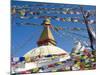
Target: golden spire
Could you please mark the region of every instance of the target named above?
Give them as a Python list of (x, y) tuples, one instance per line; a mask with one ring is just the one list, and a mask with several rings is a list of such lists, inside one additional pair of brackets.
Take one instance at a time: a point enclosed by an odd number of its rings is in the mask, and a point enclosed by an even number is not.
[(42, 24), (44, 25), (44, 28), (42, 33), (40, 37), (38, 43), (37, 41), (38, 46), (47, 45), (56, 45), (56, 42), (54, 38), (50, 29), (51, 24), (49, 19), (45, 19), (47, 20), (44, 20)]

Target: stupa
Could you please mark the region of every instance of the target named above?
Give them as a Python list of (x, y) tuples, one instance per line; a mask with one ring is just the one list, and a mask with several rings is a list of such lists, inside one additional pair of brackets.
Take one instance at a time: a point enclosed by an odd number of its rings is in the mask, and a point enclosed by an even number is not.
[[(56, 71), (62, 69), (69, 69), (71, 63), (66, 61), (71, 58), (70, 57), (70, 56), (68, 52), (58, 47), (57, 48), (57, 44), (55, 40), (53, 35), (52, 34), (51, 30), (50, 29), (52, 25), (51, 24), (50, 20), (49, 19), (45, 19), (47, 20), (44, 20), (42, 24), (44, 27), (44, 28), (40, 37), (38, 41), (37, 42), (38, 47), (31, 50), (24, 55), (25, 59), (26, 59), (25, 68), (23, 69), (17, 69), (17, 72), (19, 72), (32, 69), (34, 68), (35, 71), (32, 72), (49, 72)], [(39, 68), (38, 69), (38, 70), (35, 69)], [(67, 64), (64, 64), (65, 63)]]
[(65, 50), (64, 50), (56, 46), (56, 42), (53, 35), (52, 34), (51, 30), (50, 29), (51, 25), (52, 26), (49, 19), (48, 19), (44, 20), (44, 22), (42, 24), (44, 27), (43, 31), (37, 43), (38, 47), (31, 50), (24, 55), (25, 57), (29, 56), (30, 57), (38, 56), (42, 57), (40, 56), (54, 55), (60, 55), (60, 54), (64, 55), (64, 54), (68, 56), (69, 57), (68, 51), (67, 53)]

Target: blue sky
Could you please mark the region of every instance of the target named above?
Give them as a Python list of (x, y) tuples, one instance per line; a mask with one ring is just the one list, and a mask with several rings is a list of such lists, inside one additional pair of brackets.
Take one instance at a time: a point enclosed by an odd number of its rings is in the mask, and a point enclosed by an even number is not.
[[(11, 46), (11, 51), (13, 56), (22, 56), (27, 52), (36, 47), (38, 47), (37, 44), (37, 42), (40, 36), (43, 29), (43, 26), (19, 26), (15, 23), (27, 22), (34, 23), (34, 22), (40, 24), (42, 23), (43, 19), (33, 19), (35, 18), (27, 19), (21, 19), (17, 17), (17, 18), (13, 16), (11, 17), (12, 21), (11, 27), (12, 29), (11, 33), (12, 38), (11, 41), (12, 39)], [(73, 42), (74, 43), (73, 37), (74, 39), (78, 38), (76, 39), (81, 39), (82, 41), (86, 41), (89, 39), (78, 36), (72, 34), (64, 31), (59, 31), (59, 33), (62, 33), (60, 34), (59, 34), (53, 30), (51, 29), (52, 32), (54, 36), (56, 41), (57, 41), (57, 46), (69, 52), (71, 52), (73, 46), (74, 46)], [(86, 28), (87, 27), (83, 24), (79, 23), (66, 22), (56, 21), (51, 19), (51, 24), (54, 26), (60, 26), (65, 28), (66, 30), (67, 31), (68, 31), (67, 28), (76, 27)], [(78, 8), (79, 7), (78, 5), (66, 4), (64, 6), (60, 6), (64, 4), (54, 4), (52, 3), (47, 6), (42, 6), (45, 8), (64, 8), (71, 7), (69, 8), (76, 7)], [(12, 5), (11, 3), (12, 6), (17, 5), (15, 6), (29, 5), (31, 6), (33, 4), (37, 4), (40, 2), (32, 2), (12, 1)], [(83, 15), (71, 15), (55, 14), (44, 14), (47, 15), (56, 16), (54, 15), (61, 17), (74, 17), (77, 16), (75, 17), (79, 16), (82, 20), (83, 19), (82, 16)], [(84, 8), (84, 10), (94, 10), (97, 8), (94, 6), (90, 6), (86, 5), (88, 6), (83, 6)], [(86, 31), (77, 31), (75, 32), (84, 36), (88, 36)], [(35, 6), (35, 8), (37, 8), (40, 6)], [(63, 34), (64, 33), (64, 36), (60, 35)], [(95, 25), (92, 26), (95, 27)], [(57, 6), (52, 6), (55, 5)], [(93, 19), (95, 19), (94, 17)]]

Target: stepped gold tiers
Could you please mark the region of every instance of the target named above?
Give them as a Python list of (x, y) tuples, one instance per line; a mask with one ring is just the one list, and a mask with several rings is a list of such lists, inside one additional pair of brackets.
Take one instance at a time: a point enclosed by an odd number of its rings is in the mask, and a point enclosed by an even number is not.
[(44, 20), (42, 24), (44, 27), (43, 31), (37, 43), (39, 45), (37, 46), (50, 45), (55, 45), (56, 47), (56, 42), (54, 38), (50, 29), (50, 26), (52, 26), (49, 19), (45, 19), (47, 20)]

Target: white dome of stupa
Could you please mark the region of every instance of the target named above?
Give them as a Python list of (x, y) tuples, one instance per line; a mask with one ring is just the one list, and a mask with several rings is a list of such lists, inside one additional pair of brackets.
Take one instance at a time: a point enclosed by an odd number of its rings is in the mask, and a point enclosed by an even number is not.
[(41, 46), (33, 49), (28, 52), (23, 56), (26, 57), (31, 57), (42, 56), (53, 55), (57, 55), (64, 54), (68, 56), (69, 58), (69, 53), (62, 49), (58, 47), (51, 45), (52, 46), (48, 45), (47, 45), (45, 46)]

